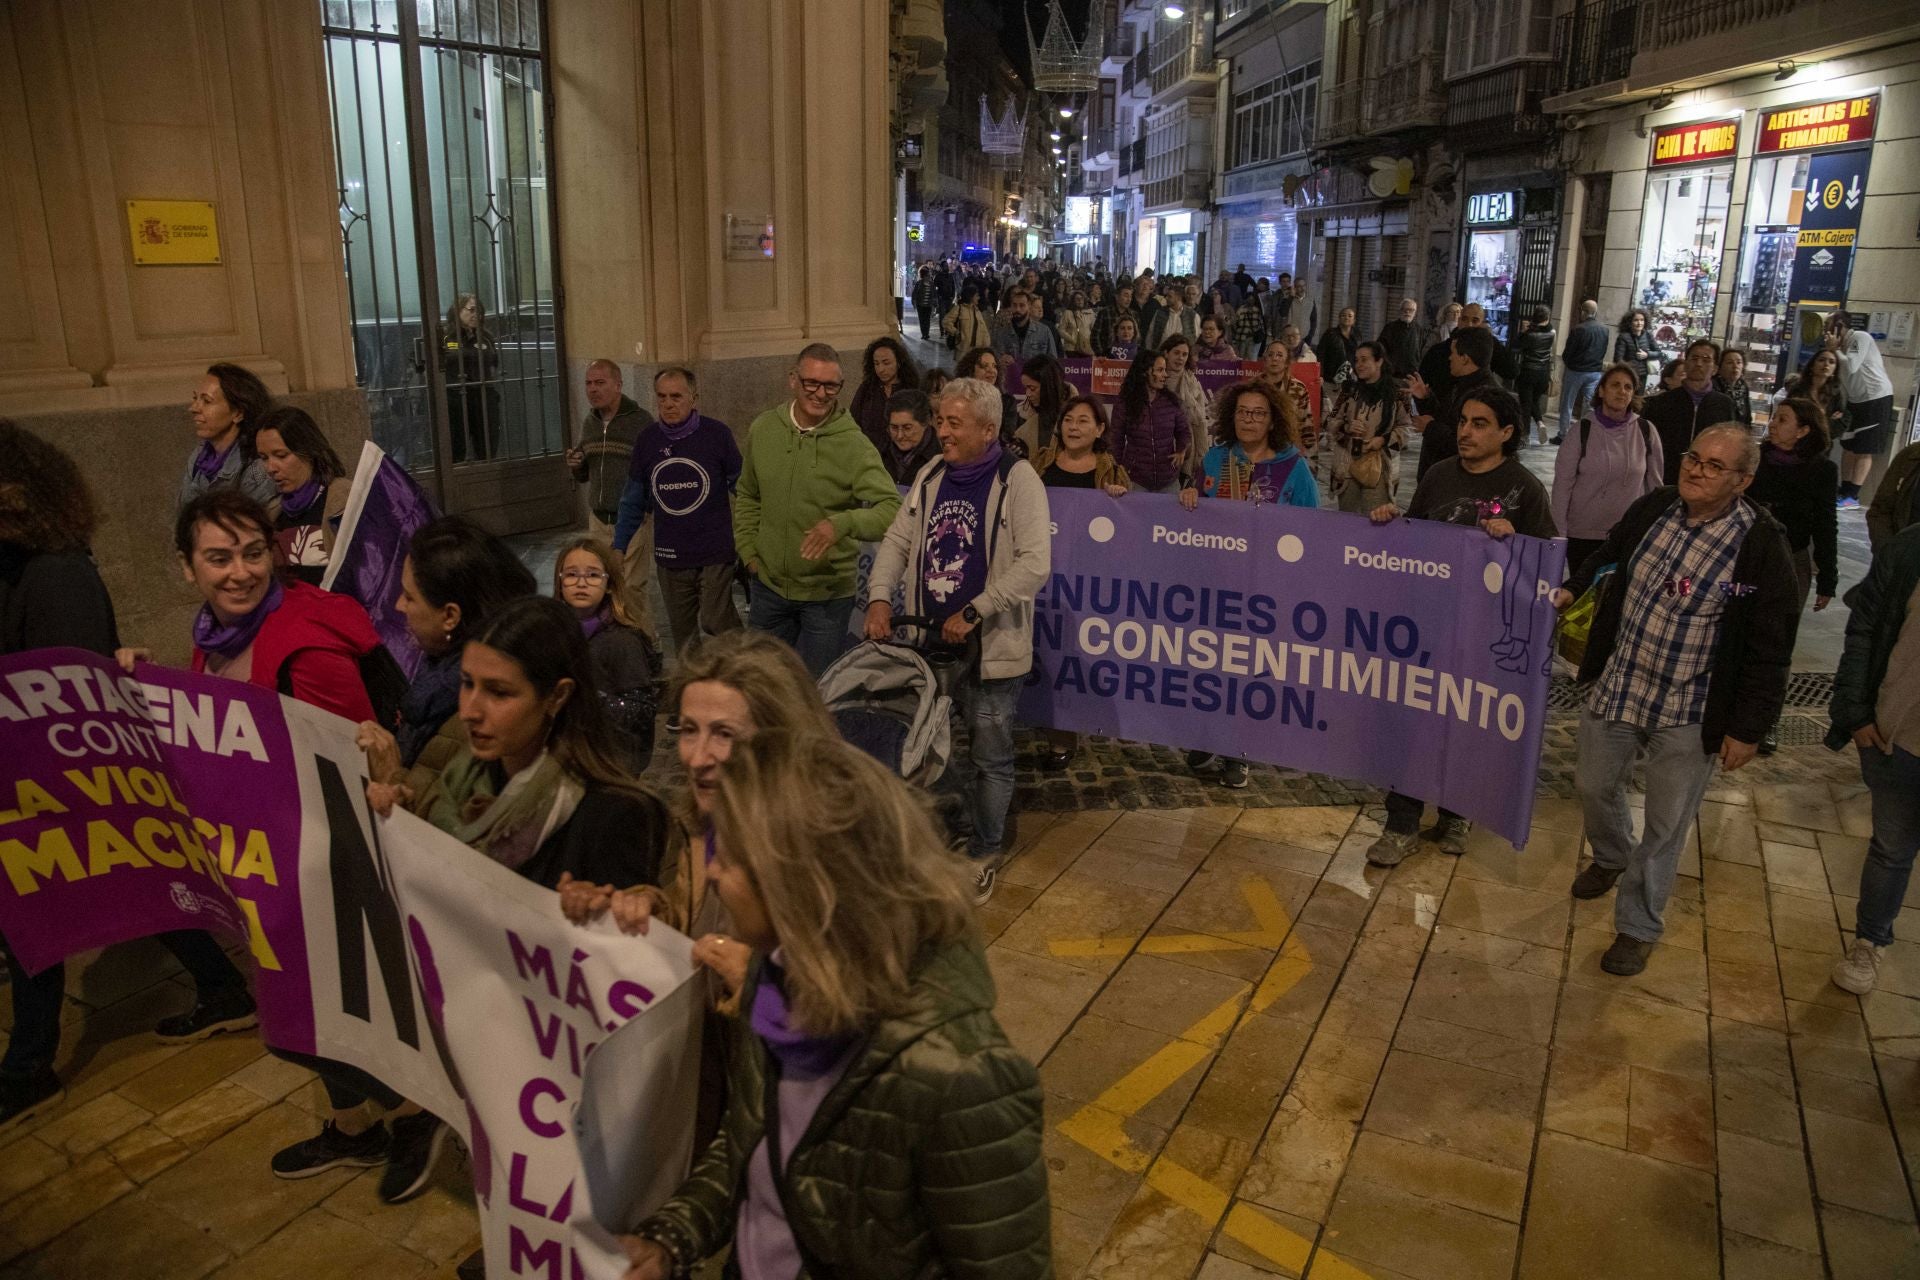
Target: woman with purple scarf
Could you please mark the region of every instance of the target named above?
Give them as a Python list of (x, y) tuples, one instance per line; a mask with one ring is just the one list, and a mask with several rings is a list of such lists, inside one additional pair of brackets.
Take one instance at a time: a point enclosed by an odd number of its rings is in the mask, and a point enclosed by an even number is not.
[(278, 500), (278, 491), (255, 453), (254, 435), (273, 403), (271, 393), (253, 372), (234, 364), (220, 363), (211, 365), (196, 387), (188, 407), (199, 444), (188, 459), (176, 507), (183, 508), (194, 499), (214, 489), (233, 487), (270, 510)]
[(276, 489), (279, 505), (274, 525), (278, 557), (285, 573), (316, 587), (322, 584), (330, 559), (333, 537), (338, 532), (353, 479), (309, 413), (291, 405), (272, 408), (261, 420), (254, 437), (254, 451)]
[(721, 1129), (675, 1197), (623, 1236), (634, 1280), (668, 1280), (732, 1244), (731, 1272), (749, 1280), (858, 1276), (868, 1280), (963, 1274), (1023, 1280), (1052, 1275), (1050, 1206), (1042, 1147), (1042, 1094), (1033, 1064), (1011, 1047), (993, 1014), (994, 990), (968, 898), (969, 867), (944, 847), (920, 798), (875, 759), (834, 737), (769, 730), (735, 746), (720, 773), (714, 820), (714, 885), (755, 957), (742, 995), (749, 1023), (732, 1059), (730, 1105)]

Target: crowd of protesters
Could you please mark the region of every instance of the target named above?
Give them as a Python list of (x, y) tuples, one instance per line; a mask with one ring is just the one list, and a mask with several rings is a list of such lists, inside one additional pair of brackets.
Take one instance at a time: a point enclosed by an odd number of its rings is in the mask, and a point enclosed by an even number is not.
[[(1838, 597), (1836, 530), (1887, 430), (1877, 348), (1843, 320), (1769, 406), (1756, 405), (1740, 354), (1699, 338), (1665, 369), (1640, 311), (1610, 329), (1590, 302), (1564, 337), (1541, 310), (1502, 343), (1477, 303), (1424, 313), (1412, 298), (1372, 337), (1345, 306), (1323, 328), (1306, 282), (1223, 271), (1218, 281), (941, 263), (921, 267), (912, 293), (922, 338), (943, 337), (954, 367), (922, 369), (898, 334), (879, 335), (853, 365), (824, 343), (798, 352), (784, 398), (740, 431), (702, 414), (692, 368), (659, 369), (644, 409), (609, 359), (586, 368), (586, 421), (566, 460), (582, 490), (589, 528), (555, 556), (550, 596), (508, 547), (459, 515), (437, 518), (412, 536), (394, 603), (425, 658), (409, 679), (387, 655), (362, 604), (320, 588), (352, 480), (314, 421), (234, 364), (209, 368), (189, 404), (195, 432), (174, 522), (178, 571), (199, 595), (192, 668), (277, 691), (355, 722), (375, 812), (404, 808), (538, 885), (577, 923), (606, 913), (631, 934), (659, 920), (694, 936), (709, 1008), (700, 1065), (702, 1152), (680, 1193), (622, 1237), (636, 1278), (679, 1276), (731, 1242), (734, 1272), (752, 1278), (834, 1273), (1048, 1275), (1050, 1239), (1038, 1076), (1002, 1034), (972, 908), (988, 899), (1011, 842), (1018, 692), (1033, 667), (1035, 601), (1052, 567), (1049, 490), (1279, 504), (1478, 528), (1491, 538), (1565, 538), (1568, 570), (1555, 607), (1593, 593), (1575, 776), (1593, 858), (1569, 887), (1575, 897), (1617, 896), (1607, 973), (1637, 974), (1660, 936), (1685, 836), (1713, 777), (1773, 748), (1801, 611)], [(1920, 533), (1912, 510), (1920, 453), (1909, 447), (1882, 482), (1870, 517), (1873, 569), (1854, 590), (1829, 742), (1856, 745), (1874, 809), (1854, 940), (1832, 979), (1850, 992), (1872, 990), (1920, 836)], [(122, 637), (89, 550), (99, 517), (76, 466), (57, 446), (0, 422), (0, 654), (66, 644), (114, 657), (131, 672), (151, 656)], [(946, 812), (840, 736), (815, 684), (854, 642), (906, 635), (956, 655), (956, 743)], [(297, 1179), (342, 1166), (382, 1167), (381, 1198), (398, 1204), (426, 1187), (449, 1130), (357, 1067), (295, 1056), (322, 1079), (330, 1106), (318, 1132), (271, 1157), (272, 1174)], [(29, 977), (8, 955), (13, 1026), (0, 1069), (0, 1130), (58, 1106), (59, 967)], [(195, 984), (192, 1006), (157, 1026), (173, 1042), (246, 1030), (257, 1021), (244, 976), (208, 934), (165, 935)], [(1370, 862), (1393, 866), (1420, 847), (1421, 799), (1392, 793)], [(1127, 364), (1116, 396), (1073, 384), (1064, 362), (1095, 355)], [(1247, 786), (1250, 761), (1188, 752), (1187, 765), (1231, 789)], [(1426, 834), (1444, 854), (1465, 853), (1470, 824), (1443, 808)], [(1043, 765), (1066, 768), (1081, 743), (1057, 730), (1044, 736)], [(655, 767), (656, 722), (663, 714), (681, 776)], [(1529, 444), (1557, 448), (1546, 484), (1518, 456)], [(1627, 790), (1642, 760), (1648, 788), (1636, 835)], [(666, 655), (648, 603), (657, 578), (674, 653)], [(887, 1222), (847, 1210), (854, 1195), (899, 1206)], [(1416, 482), (1402, 509), (1400, 461), (1417, 447)], [(1544, 412), (1557, 366), (1561, 392), (1553, 438)], [(1303, 393), (1300, 365), (1318, 365), (1319, 405)]]

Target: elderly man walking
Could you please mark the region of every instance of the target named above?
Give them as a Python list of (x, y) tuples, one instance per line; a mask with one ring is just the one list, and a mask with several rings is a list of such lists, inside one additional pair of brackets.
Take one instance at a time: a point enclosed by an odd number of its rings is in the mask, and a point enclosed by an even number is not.
[(737, 555), (753, 575), (748, 626), (774, 635), (795, 647), (809, 671), (818, 676), (845, 648), (852, 611), (858, 546), (881, 537), (900, 506), (899, 494), (878, 453), (837, 398), (845, 384), (837, 351), (819, 342), (803, 348), (789, 374), (792, 402), (763, 412), (750, 427), (733, 506), (733, 532)]
[[(1717, 762), (1727, 773), (1747, 765), (1782, 707), (1800, 613), (1794, 565), (1781, 526), (1763, 509), (1743, 497), (1759, 463), (1759, 446), (1743, 425), (1725, 424), (1704, 429), (1682, 453), (1679, 486), (1658, 488), (1630, 505), (1602, 544), (1551, 598), (1563, 609), (1588, 587), (1602, 565), (1619, 566), (1603, 588), (1579, 676), (1593, 683), (1578, 725), (1576, 779), (1592, 861), (1571, 884), (1574, 898), (1596, 899), (1617, 886), (1614, 941), (1600, 961), (1604, 971), (1625, 977), (1641, 972), (1661, 934), (1679, 857)], [(1634, 769), (1645, 758), (1644, 833), (1635, 841), (1626, 799)]]
[(971, 661), (953, 691), (958, 714), (967, 729), (968, 747), (947, 775), (970, 820), (969, 852), (976, 866), (976, 900), (984, 903), (993, 891), (1014, 784), (1013, 714), (1020, 689), (1032, 666), (1035, 597), (1050, 573), (1051, 516), (1045, 489), (1034, 469), (999, 444), (1000, 390), (975, 378), (948, 382), (937, 401), (936, 426), (942, 452), (913, 481), (876, 554), (869, 581), (865, 633), (869, 639), (887, 639), (893, 627), (892, 599), (900, 587), (907, 615), (932, 617), (944, 644), (964, 647)]
[(581, 426), (580, 443), (566, 451), (565, 459), (575, 481), (584, 487), (588, 516), (588, 536), (607, 541), (623, 559), (625, 583), (623, 603), (631, 620), (650, 636), (657, 634), (650, 604), (652, 526), (640, 522), (628, 530), (625, 539), (617, 538), (619, 508), (626, 488), (635, 443), (654, 421), (638, 403), (624, 394), (622, 372), (615, 362), (605, 358), (592, 361), (586, 369), (584, 388), (589, 408)]

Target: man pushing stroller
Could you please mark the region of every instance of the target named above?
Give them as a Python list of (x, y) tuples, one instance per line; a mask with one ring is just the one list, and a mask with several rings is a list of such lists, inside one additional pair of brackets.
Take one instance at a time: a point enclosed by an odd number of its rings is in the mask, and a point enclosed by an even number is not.
[(976, 866), (976, 902), (985, 902), (994, 889), (1014, 786), (1013, 726), (1019, 690), (1032, 666), (1035, 598), (1050, 574), (1051, 517), (1045, 489), (1032, 467), (1000, 446), (1001, 390), (978, 379), (962, 378), (946, 383), (936, 404), (936, 429), (942, 453), (918, 472), (878, 548), (869, 577), (865, 636), (886, 641), (893, 633), (892, 599), (900, 588), (906, 614), (929, 617), (940, 641), (965, 648), (971, 659), (953, 683), (953, 701), (968, 730), (968, 750), (954, 758), (947, 778), (966, 801), (964, 821), (970, 819), (968, 851)]

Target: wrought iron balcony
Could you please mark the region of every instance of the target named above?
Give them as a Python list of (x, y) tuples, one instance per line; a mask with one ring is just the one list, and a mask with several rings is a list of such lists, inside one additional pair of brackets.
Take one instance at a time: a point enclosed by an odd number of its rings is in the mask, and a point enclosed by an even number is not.
[(1441, 54), (1431, 51), (1383, 69), (1366, 83), (1360, 119), (1365, 134), (1387, 133), (1442, 123), (1447, 105)]
[(1639, 15), (1637, 51), (1655, 51), (1687, 44), (1693, 41), (1733, 36), (1752, 25), (1777, 19), (1799, 7), (1803, 0), (1666, 0), (1659, 4), (1644, 5)]
[(1554, 62), (1514, 63), (1449, 85), (1446, 116), (1449, 139), (1464, 152), (1485, 151), (1545, 139), (1552, 131), (1551, 120), (1542, 109), (1542, 101), (1558, 92), (1562, 68)]
[(1573, 12), (1561, 18), (1560, 57), (1566, 76), (1561, 92), (1575, 92), (1599, 84), (1626, 80), (1635, 52), (1641, 0), (1583, 0)]
[(1323, 84), (1319, 96), (1315, 144), (1323, 146), (1333, 144), (1355, 137), (1361, 132), (1361, 106), (1365, 81), (1354, 80), (1331, 85)]

